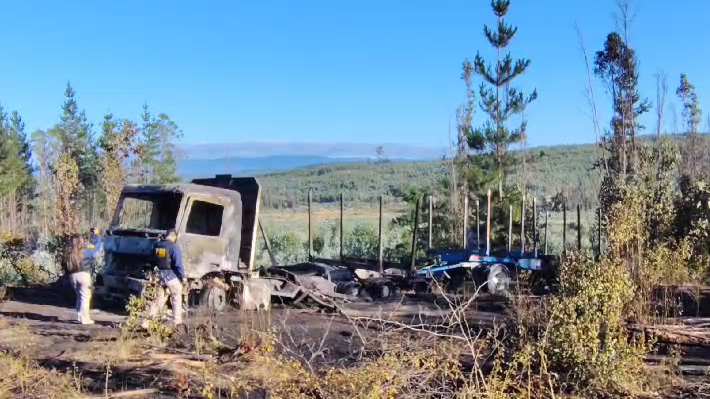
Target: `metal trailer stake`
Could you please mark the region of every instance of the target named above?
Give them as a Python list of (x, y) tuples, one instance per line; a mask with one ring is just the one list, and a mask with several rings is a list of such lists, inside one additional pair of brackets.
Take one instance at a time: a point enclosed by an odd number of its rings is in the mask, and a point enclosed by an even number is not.
[(565, 256), (566, 254), (566, 231), (567, 227), (566, 208), (566, 201), (564, 201), (563, 204), (563, 238), (562, 242), (563, 246), (562, 251), (562, 255)]
[(431, 250), (433, 246), (433, 196), (429, 194), (429, 200), (428, 229), (428, 249)]
[(416, 245), (417, 239), (417, 235), (419, 220), (420, 197), (418, 197), (416, 201), (415, 215), (413, 227), (412, 238), (411, 255), (410, 272), (414, 274), (415, 268)]
[(521, 256), (523, 256), (525, 252), (525, 201), (526, 197), (525, 194), (522, 194), (521, 213)]
[(547, 255), (547, 236), (548, 222), (550, 219), (550, 211), (549, 213), (546, 209), (545, 212), (545, 255)]
[(582, 246), (582, 235), (581, 214), (581, 209), (579, 204), (577, 204), (577, 248), (579, 252), (581, 252)]
[(379, 272), (383, 274), (383, 198), (381, 195), (379, 198), (379, 220), (378, 243), (378, 262)]
[(468, 197), (465, 193), (464, 201), (464, 205), (463, 226), (463, 232), (462, 241), (464, 250), (468, 249), (467, 235), (468, 225), (468, 205), (469, 201)]
[(278, 266), (277, 263), (276, 259), (271, 248), (270, 242), (264, 230), (263, 226), (259, 219), (258, 224), (258, 226), (264, 241), (265, 246), (271, 261), (273, 267), (274, 266)]
[(512, 229), (513, 209), (512, 205), (509, 205), (509, 213), (508, 234), (508, 238), (507, 251), (511, 253), (512, 247)]
[(339, 252), (341, 261), (345, 260), (344, 259), (344, 197), (342, 192), (340, 195), (340, 223), (339, 227), (340, 231), (339, 238), (339, 246), (340, 244)]
[(490, 256), (490, 232), (491, 210), (491, 191), (489, 188), (487, 195), (487, 212), (486, 219), (487, 217), (486, 228), (486, 256)]
[(537, 245), (538, 241), (537, 232), (537, 215), (536, 198), (534, 195), (533, 200), (533, 223), (532, 227), (533, 235), (533, 252), (535, 257), (537, 257), (538, 253)]
[(312, 192), (313, 191), (309, 190), (307, 199), (308, 203), (308, 256), (310, 262), (313, 258), (313, 247), (312, 214)]
[(476, 244), (477, 246), (476, 251), (480, 251), (481, 247), (480, 240), (480, 202), (477, 198), (476, 203)]

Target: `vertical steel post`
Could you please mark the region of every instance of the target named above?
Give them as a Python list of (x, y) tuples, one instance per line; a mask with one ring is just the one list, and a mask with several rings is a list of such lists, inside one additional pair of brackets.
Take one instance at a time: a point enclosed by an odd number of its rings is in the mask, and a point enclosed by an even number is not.
[(549, 215), (549, 211), (545, 210), (545, 221), (544, 242), (544, 255), (548, 255), (548, 241)]
[(308, 203), (308, 256), (310, 262), (313, 258), (313, 241), (312, 218), (312, 192), (313, 191), (309, 190), (307, 199)]
[(582, 236), (581, 215), (581, 209), (579, 203), (577, 206), (577, 248), (579, 252), (581, 252), (582, 246)]
[(266, 234), (260, 221), (258, 221), (258, 226), (262, 236), (267, 251), (271, 261), (272, 266), (278, 266), (277, 263), (276, 259), (271, 248), (270, 242)]
[(567, 228), (566, 207), (566, 201), (563, 201), (563, 234), (562, 247), (563, 245), (562, 251), (562, 255), (565, 256), (566, 254), (566, 232)]
[(429, 201), (428, 228), (428, 249), (431, 250), (433, 245), (433, 196), (430, 194), (428, 199)]
[(411, 274), (415, 272), (416, 258), (416, 249), (417, 235), (419, 220), (420, 197), (418, 197), (416, 201), (415, 216), (413, 225), (412, 238), (412, 243), (410, 256), (411, 256), (410, 270)]
[(381, 195), (379, 198), (379, 220), (378, 243), (378, 262), (379, 272), (383, 274), (383, 198)]
[(341, 261), (345, 260), (344, 259), (344, 197), (342, 192), (340, 195), (340, 207), (339, 240), (339, 253)]
[(476, 244), (477, 246), (476, 251), (480, 251), (481, 247), (480, 238), (480, 202), (477, 198), (476, 203)]
[(463, 225), (463, 231), (462, 240), (463, 248), (464, 250), (468, 249), (467, 230), (468, 232), (468, 221), (469, 217), (468, 212), (469, 199), (467, 194), (464, 194), (464, 202)]
[(491, 228), (490, 230), (491, 216), (491, 192), (489, 188), (487, 195), (487, 214), (486, 216), (487, 220), (486, 225), (486, 256), (490, 256), (490, 234)]
[(523, 256), (525, 252), (525, 203), (526, 197), (524, 193), (522, 194), (521, 211), (521, 247), (520, 252), (521, 250), (521, 256)]
[(537, 205), (535, 196), (533, 196), (533, 222), (532, 229), (533, 235), (533, 256), (537, 257), (537, 248), (538, 240), (537, 233), (538, 235), (537, 228), (537, 209), (536, 205)]
[(507, 251), (510, 252), (512, 251), (512, 233), (513, 235), (512, 229), (513, 213), (512, 215), (513, 209), (512, 205), (509, 205), (509, 215), (508, 232), (508, 236)]

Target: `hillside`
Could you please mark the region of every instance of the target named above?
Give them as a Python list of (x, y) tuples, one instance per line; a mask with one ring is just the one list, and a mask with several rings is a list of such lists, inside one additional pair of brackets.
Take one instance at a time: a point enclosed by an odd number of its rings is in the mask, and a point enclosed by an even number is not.
[[(319, 202), (336, 202), (341, 192), (347, 202), (375, 203), (380, 195), (392, 198), (399, 197), (403, 191), (409, 188), (433, 187), (446, 176), (448, 169), (448, 162), (444, 160), (430, 161), (350, 162), (303, 167), (285, 171), (257, 174), (265, 189), (264, 202), (267, 207), (289, 207), (305, 203), (308, 190), (313, 190), (313, 200)], [(593, 161), (598, 157), (598, 151), (593, 144), (539, 147), (528, 150), (528, 186), (540, 196), (548, 198), (562, 190), (566, 190), (568, 196), (573, 205), (580, 203), (588, 208), (594, 204), (598, 189), (598, 173), (592, 170)], [(520, 181), (522, 170), (518, 170), (511, 178)]]
[[(370, 159), (355, 156), (339, 145), (341, 158), (319, 155), (275, 155), (256, 157), (239, 157), (187, 160), (181, 162), (180, 168), (183, 178), (229, 172), (236, 175), (257, 175), (264, 187), (264, 206), (274, 208), (291, 207), (305, 204), (308, 190), (313, 190), (313, 201), (324, 203), (337, 202), (341, 193), (347, 202), (375, 203), (381, 194), (388, 200), (395, 200), (410, 188), (427, 188), (438, 187), (437, 183), (446, 177), (450, 167), (447, 160), (412, 160), (392, 159), (386, 162), (376, 162)], [(599, 172), (593, 169), (594, 161), (601, 156), (600, 149), (594, 144), (537, 146), (527, 150), (527, 187), (540, 198), (548, 199), (561, 191), (565, 191), (570, 206), (581, 205), (589, 210), (596, 205), (599, 186)], [(512, 183), (522, 183), (522, 162), (518, 162), (518, 167), (509, 178)], [(650, 143), (654, 141), (654, 136), (642, 136), (639, 142)], [(682, 146), (683, 136), (669, 136)], [(517, 157), (522, 157), (523, 151), (515, 151)], [(315, 152), (321, 153), (322, 148), (315, 148)], [(297, 145), (298, 151), (306, 151)], [(416, 153), (421, 157), (425, 153)]]
[(341, 163), (366, 162), (367, 158), (335, 158), (313, 155), (271, 155), (273, 156), (249, 157), (231, 157), (211, 159), (190, 159), (182, 160), (179, 164), (178, 171), (181, 176), (186, 179), (219, 173), (226, 173), (236, 175), (246, 175), (250, 174), (272, 172), (310, 166), (334, 163)]

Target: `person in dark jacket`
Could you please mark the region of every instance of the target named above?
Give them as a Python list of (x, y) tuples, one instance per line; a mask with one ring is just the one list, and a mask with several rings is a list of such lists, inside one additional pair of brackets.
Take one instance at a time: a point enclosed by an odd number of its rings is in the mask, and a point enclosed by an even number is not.
[(96, 228), (90, 228), (89, 240), (85, 254), (85, 258), (94, 258), (97, 252), (101, 249), (102, 245), (102, 241), (101, 237), (98, 233)]
[(73, 234), (66, 237), (63, 244), (61, 260), (62, 265), (69, 277), (70, 282), (76, 294), (76, 303), (75, 308), (77, 312), (77, 321), (82, 324), (89, 325), (94, 323), (90, 315), (91, 288), (92, 284), (91, 269), (91, 262), (84, 256), (85, 244), (79, 234)]
[[(166, 233), (165, 238), (157, 243), (154, 248), (154, 253), (159, 271), (160, 275), (161, 286), (156, 294), (155, 299), (150, 305), (148, 315), (153, 318), (159, 315), (166, 302), (165, 290), (168, 289), (173, 313), (173, 320), (175, 325), (182, 324), (182, 298), (183, 284), (186, 283), (183, 264), (182, 251), (176, 242), (177, 236), (175, 230), (171, 230)], [(149, 325), (147, 320), (143, 322), (144, 329)]]

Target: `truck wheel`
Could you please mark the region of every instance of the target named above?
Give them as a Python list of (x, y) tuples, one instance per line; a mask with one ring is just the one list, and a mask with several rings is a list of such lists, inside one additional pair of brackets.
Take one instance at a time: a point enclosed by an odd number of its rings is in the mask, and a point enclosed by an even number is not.
[(487, 289), (490, 294), (506, 296), (509, 292), (510, 280), (510, 273), (507, 267), (501, 264), (494, 264), (488, 269), (487, 284)]
[(389, 284), (385, 283), (384, 285), (383, 283), (380, 289), (380, 296), (382, 299), (386, 299), (390, 298), (393, 294), (393, 290), (391, 286)]
[(200, 298), (200, 305), (206, 308), (211, 311), (219, 312), (223, 310), (226, 306), (227, 302), (227, 293), (222, 289), (218, 287), (206, 287), (202, 290)]

